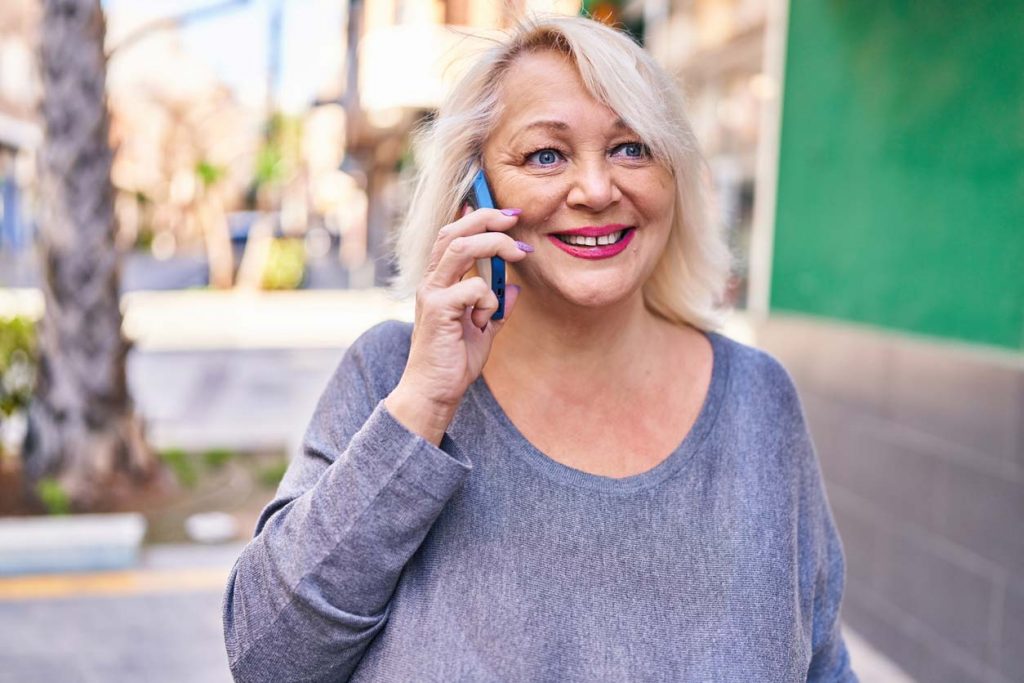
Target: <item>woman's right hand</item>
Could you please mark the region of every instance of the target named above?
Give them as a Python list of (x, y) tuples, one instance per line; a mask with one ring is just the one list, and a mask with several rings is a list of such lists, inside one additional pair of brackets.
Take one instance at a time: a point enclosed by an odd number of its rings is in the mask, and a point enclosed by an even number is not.
[(467, 210), (462, 217), (439, 231), (424, 278), (417, 290), (415, 320), (408, 361), (399, 384), (385, 400), (386, 409), (404, 425), (437, 446), (469, 386), (481, 373), (494, 339), (513, 309), (518, 295), (518, 286), (506, 286), (504, 320), (490, 320), (498, 305), (497, 298), (483, 278), (476, 276), (463, 279), (478, 259), (498, 256), (509, 262), (519, 262), (529, 254), (505, 233), (517, 223), (519, 212), (515, 210), (479, 209), (472, 212)]

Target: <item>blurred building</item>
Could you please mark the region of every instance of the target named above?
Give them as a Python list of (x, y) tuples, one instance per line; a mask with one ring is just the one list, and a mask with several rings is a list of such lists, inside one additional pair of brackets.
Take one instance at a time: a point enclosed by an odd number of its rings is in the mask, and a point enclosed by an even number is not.
[(646, 0), (624, 4), (626, 24), (642, 27), (645, 46), (678, 80), (686, 98), (688, 112), (711, 168), (716, 195), (717, 216), (728, 236), (736, 259), (734, 277), (729, 294), (731, 302), (742, 308), (746, 308), (749, 283), (749, 258), (754, 220), (755, 183), (758, 172), (766, 104), (772, 106), (778, 97), (777, 83), (766, 71), (767, 43), (775, 34), (768, 27), (770, 3), (765, 0)]
[(36, 113), (36, 107), (40, 93), (40, 85), (36, 70), (36, 38), (40, 12), (36, 2), (29, 0), (6, 0), (0, 7), (0, 251), (23, 248), (30, 241), (31, 213), (30, 199), (34, 181), (34, 153), (43, 137)]
[[(137, 243), (152, 244), (157, 255), (169, 256), (178, 251), (201, 251), (208, 246), (210, 229), (226, 230), (223, 212), (240, 208), (254, 173), (262, 137), (263, 112), (244, 108), (208, 65), (183, 49), (179, 26), (163, 26), (130, 41), (122, 42), (148, 24), (146, 18), (114, 12), (108, 15), (108, 63), (107, 86), (111, 120), (111, 138), (117, 152), (111, 174), (116, 190), (120, 245), (127, 248)], [(217, 227), (204, 224), (217, 221)]]
[(831, 503), (844, 541), (848, 570), (844, 620), (920, 681), (1020, 681), (1024, 675), (1024, 139), (1024, 10), (1016, 0), (981, 2), (871, 3), (789, 0), (787, 20), (778, 25), (786, 50), (768, 61), (768, 75), (783, 84), (780, 128), (766, 128), (772, 162), (764, 165), (756, 187), (768, 207), (754, 230), (750, 305), (760, 316), (758, 342), (779, 357), (795, 377), (821, 458)]

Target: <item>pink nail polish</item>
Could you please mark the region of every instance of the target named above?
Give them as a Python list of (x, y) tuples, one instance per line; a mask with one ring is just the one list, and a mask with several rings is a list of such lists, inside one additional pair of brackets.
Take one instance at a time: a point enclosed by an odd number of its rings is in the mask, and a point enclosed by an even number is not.
[(524, 243), (525, 242), (516, 241), (516, 244), (519, 249), (525, 252), (530, 253), (535, 251), (533, 247), (528, 244)]
[(521, 214), (523, 210), (514, 208), (512, 209), (501, 209), (501, 213), (507, 216), (517, 216)]

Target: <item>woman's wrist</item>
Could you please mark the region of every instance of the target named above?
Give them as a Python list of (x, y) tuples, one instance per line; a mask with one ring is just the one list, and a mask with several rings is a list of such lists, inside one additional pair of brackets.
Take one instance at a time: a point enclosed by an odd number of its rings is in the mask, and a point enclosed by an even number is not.
[(408, 430), (419, 435), (432, 444), (439, 446), (446, 430), (454, 416), (458, 406), (442, 405), (424, 397), (417, 391), (400, 383), (384, 400), (385, 407), (392, 416)]

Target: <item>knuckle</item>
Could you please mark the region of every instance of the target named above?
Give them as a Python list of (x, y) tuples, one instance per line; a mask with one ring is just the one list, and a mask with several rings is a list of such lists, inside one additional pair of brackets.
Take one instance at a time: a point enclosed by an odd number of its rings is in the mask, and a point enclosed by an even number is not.
[(482, 276), (476, 275), (469, 279), (469, 283), (471, 287), (473, 294), (477, 295), (481, 295), (490, 289), (489, 286)]
[(461, 237), (457, 237), (450, 242), (449, 248), (452, 252), (457, 253), (461, 253), (465, 251), (466, 247), (466, 242), (465, 238)]
[(441, 291), (433, 291), (425, 295), (423, 304), (424, 310), (432, 312), (442, 308), (443, 303), (442, 299), (443, 295)]
[(426, 306), (429, 304), (431, 297), (431, 291), (425, 285), (421, 285), (416, 291), (415, 300), (418, 306)]
[(487, 311), (496, 310), (498, 307), (498, 301), (496, 295), (492, 292), (488, 292), (486, 296), (483, 297), (482, 305), (479, 307)]

